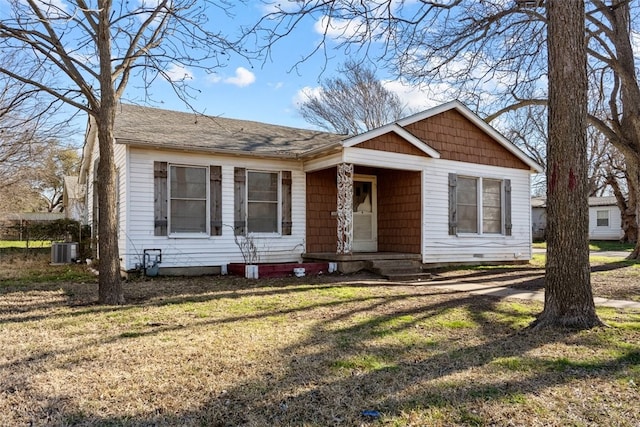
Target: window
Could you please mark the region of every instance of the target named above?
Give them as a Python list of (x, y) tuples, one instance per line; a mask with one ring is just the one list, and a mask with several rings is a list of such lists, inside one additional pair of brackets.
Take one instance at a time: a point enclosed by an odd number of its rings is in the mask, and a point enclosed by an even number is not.
[(165, 162), (155, 161), (154, 166), (154, 236), (181, 235), (202, 235), (208, 232), (212, 235), (222, 235), (222, 211), (221, 207), (222, 193), (222, 171), (220, 166), (169, 165)]
[(597, 216), (596, 221), (597, 227), (609, 227), (609, 211), (607, 210), (598, 210), (596, 213)]
[(207, 167), (177, 166), (171, 165), (169, 172), (170, 178), (169, 195), (170, 212), (169, 219), (169, 233), (207, 233)]
[(482, 183), (483, 223), (483, 232), (498, 234), (502, 233), (502, 182), (499, 180), (487, 179), (483, 179)]
[(460, 233), (485, 234), (500, 234), (511, 235), (511, 189), (510, 180), (502, 180), (477, 177), (467, 177), (449, 174), (449, 235), (456, 235)]
[(292, 186), (291, 171), (248, 171), (244, 168), (236, 167), (234, 171), (234, 230), (236, 235), (244, 235), (250, 233), (279, 233), (283, 235), (291, 235), (292, 229), (291, 217), (292, 207)]
[(463, 233), (478, 233), (478, 214), (477, 191), (477, 179), (458, 177), (457, 198), (458, 222), (458, 232)]
[(247, 231), (250, 233), (278, 233), (278, 203), (279, 205), (278, 192), (279, 174), (271, 172), (261, 172), (249, 171), (247, 174)]

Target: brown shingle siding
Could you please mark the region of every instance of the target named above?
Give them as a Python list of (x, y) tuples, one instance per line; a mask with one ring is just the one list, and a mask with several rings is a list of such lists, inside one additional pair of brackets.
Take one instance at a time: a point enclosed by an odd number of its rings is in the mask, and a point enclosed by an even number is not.
[(306, 177), (307, 227), (307, 252), (336, 252), (337, 230), (337, 219), (330, 214), (336, 210), (337, 198), (336, 176), (337, 172), (335, 168), (309, 173)]
[(449, 110), (418, 122), (407, 125), (405, 128), (441, 154), (441, 158), (444, 159), (520, 169), (530, 169), (527, 165), (475, 125), (456, 110)]
[(358, 148), (362, 148), (383, 151), (420, 156), (428, 156), (424, 152), (413, 145), (392, 131), (388, 133), (361, 143), (357, 145)]
[(384, 252), (420, 253), (421, 233), (421, 174), (416, 172), (393, 170), (378, 170), (378, 250)]

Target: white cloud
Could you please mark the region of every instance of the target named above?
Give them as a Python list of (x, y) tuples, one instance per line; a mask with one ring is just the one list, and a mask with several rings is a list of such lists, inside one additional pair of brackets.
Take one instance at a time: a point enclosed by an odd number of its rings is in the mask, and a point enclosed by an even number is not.
[(216, 74), (209, 74), (206, 79), (208, 82), (216, 84), (222, 81), (222, 77)]
[(302, 103), (306, 102), (309, 98), (318, 96), (322, 90), (319, 86), (314, 87), (306, 86), (301, 89), (297, 91), (292, 100), (293, 105), (295, 105), (297, 109)]
[[(240, 87), (245, 87), (250, 85), (254, 83), (256, 79), (255, 74), (248, 70), (243, 67), (238, 67), (235, 71), (235, 75), (230, 77), (225, 77), (218, 74), (212, 74), (207, 77), (207, 81), (214, 84), (221, 83), (231, 84)], [(282, 86), (277, 86), (276, 89), (280, 87)]]
[(269, 3), (262, 4), (260, 8), (263, 14), (279, 13), (280, 12), (293, 13), (301, 9), (301, 5), (296, 2), (282, 2), (281, 0), (277, 0)]
[(329, 37), (335, 39), (348, 39), (365, 30), (366, 23), (361, 20), (344, 20), (335, 18), (331, 18), (327, 16), (322, 16), (314, 25), (314, 29), (318, 34), (325, 35), (325, 34)]
[[(421, 85), (411, 85), (405, 82), (398, 80), (385, 80), (381, 82), (385, 88), (398, 96), (403, 104), (408, 108), (407, 115), (440, 105), (444, 101), (435, 95), (443, 91), (445, 87)], [(322, 90), (320, 86), (311, 87), (306, 85), (294, 95), (292, 102), (297, 108), (311, 97), (316, 97), (320, 94)]]
[[(68, 10), (67, 4), (61, 0), (51, 0), (47, 1), (43, 0), (35, 0), (35, 5), (40, 12), (45, 16), (50, 19), (67, 19), (71, 17)], [(20, 4), (21, 3), (31, 9), (31, 7), (26, 0), (20, 0)], [(31, 13), (27, 12), (29, 15), (33, 15)]]
[[(434, 107), (445, 101), (438, 99), (436, 94), (444, 92), (446, 87), (421, 85), (411, 85), (405, 82), (398, 80), (385, 80), (381, 82), (385, 88), (398, 96), (403, 104), (408, 108), (407, 115), (416, 112), (422, 111), (426, 109)], [(311, 87), (305, 86), (294, 95), (292, 102), (297, 108), (311, 97), (316, 97), (320, 94), (322, 90), (320, 86)]]
[(172, 82), (177, 82), (187, 80), (193, 80), (193, 73), (187, 68), (183, 66), (175, 64), (171, 64), (167, 70), (165, 70), (165, 74), (168, 79)]
[(223, 81), (226, 83), (238, 86), (239, 87), (245, 87), (250, 85), (254, 83), (256, 79), (255, 74), (248, 70), (243, 67), (238, 67), (235, 71), (235, 76), (226, 78)]
[(437, 98), (436, 94), (441, 93), (444, 88), (424, 85), (412, 85), (400, 80), (385, 80), (381, 82), (385, 88), (398, 96), (403, 104), (406, 105), (410, 112), (418, 112), (439, 105), (443, 101)]

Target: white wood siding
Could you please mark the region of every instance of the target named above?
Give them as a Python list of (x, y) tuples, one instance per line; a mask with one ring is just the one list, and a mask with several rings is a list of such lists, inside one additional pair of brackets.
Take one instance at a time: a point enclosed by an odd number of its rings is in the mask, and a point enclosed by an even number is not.
[[(306, 180), (300, 161), (288, 161), (246, 158), (235, 156), (218, 156), (199, 153), (174, 152), (142, 149), (130, 147), (128, 166), (128, 216), (127, 227), (121, 238), (126, 240), (128, 245), (126, 251), (122, 253), (125, 268), (132, 269), (138, 263), (142, 263), (143, 249), (162, 249), (162, 267), (194, 267), (219, 266), (234, 262), (244, 262), (242, 255), (234, 240), (233, 226), (234, 222), (234, 167), (268, 171), (277, 171), (290, 170), (292, 174), (292, 235), (261, 236), (253, 238), (259, 250), (260, 262), (299, 262), (305, 249), (305, 190)], [(208, 166), (212, 165), (221, 166), (222, 172), (222, 212), (223, 226), (222, 235), (190, 238), (154, 236), (154, 161), (192, 165)]]
[[(127, 146), (120, 144), (114, 144), (114, 159), (117, 176), (117, 180), (116, 197), (119, 204), (119, 209), (117, 213), (118, 223), (118, 245), (120, 253), (125, 253), (129, 252), (128, 241), (126, 238), (128, 206), (127, 177), (128, 177), (127, 156)], [(121, 268), (126, 268), (125, 261), (123, 258), (121, 261)]]
[(94, 206), (93, 200), (94, 190), (94, 175), (95, 173), (94, 168), (95, 162), (99, 157), (99, 152), (97, 140), (93, 145), (93, 149), (90, 156), (91, 161), (89, 164), (86, 181), (86, 223), (91, 226), (94, 231), (94, 236), (97, 232), (97, 224), (94, 224), (94, 220), (93, 216)]
[[(589, 208), (589, 236), (590, 240), (618, 240), (624, 235), (621, 227), (621, 217), (619, 208), (616, 206), (593, 206)], [(607, 211), (609, 218), (609, 226), (597, 226), (597, 211)]]
[[(531, 232), (530, 177), (529, 171), (435, 159), (427, 159), (423, 177), (423, 263), (508, 261), (519, 260), (527, 260), (531, 258)], [(512, 235), (464, 235), (454, 236), (448, 234), (448, 173), (477, 177), (501, 179), (510, 179), (512, 190), (511, 198), (512, 208)]]
[[(127, 147), (120, 144), (114, 144), (114, 159), (117, 176), (118, 187), (116, 189), (116, 197), (119, 198), (118, 223), (118, 244), (120, 253), (124, 253), (128, 250), (127, 246), (129, 242), (126, 239), (127, 215), (128, 200), (127, 193), (128, 184), (127, 177), (127, 157), (126, 155)], [(94, 212), (94, 176), (95, 173), (94, 168), (95, 162), (99, 157), (99, 151), (97, 141), (93, 146), (93, 150), (91, 156), (92, 161), (89, 166), (86, 184), (87, 189), (86, 194), (86, 208), (85, 212), (87, 224), (92, 227), (94, 235), (97, 235), (97, 231), (98, 224), (94, 222), (93, 214)], [(121, 267), (125, 268), (124, 258), (121, 263)]]

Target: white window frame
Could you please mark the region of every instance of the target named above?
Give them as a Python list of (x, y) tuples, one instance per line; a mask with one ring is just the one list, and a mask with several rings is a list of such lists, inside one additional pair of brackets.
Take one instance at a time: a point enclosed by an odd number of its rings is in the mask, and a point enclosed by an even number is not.
[[(477, 214), (477, 225), (476, 223), (477, 232), (470, 232), (460, 231), (456, 234), (464, 236), (506, 236), (505, 223), (505, 180), (501, 178), (485, 177), (471, 176), (459, 174), (458, 178), (475, 180), (477, 184), (476, 187), (476, 198), (477, 202), (476, 206)], [(499, 233), (484, 232), (484, 223), (483, 219), (484, 213), (484, 201), (483, 196), (484, 182), (485, 180), (492, 181), (498, 181), (500, 184), (500, 214), (501, 228)], [(458, 229), (460, 226), (458, 218)]]
[[(209, 167), (204, 165), (184, 164), (177, 164), (167, 163), (167, 170), (167, 237), (185, 237), (194, 238), (192, 237), (206, 238), (210, 237), (210, 172)], [(171, 180), (174, 167), (205, 169), (205, 230), (200, 232), (176, 232), (172, 231), (172, 206), (173, 196), (171, 192)]]
[[(282, 172), (279, 170), (276, 171), (272, 170), (247, 169), (245, 175), (246, 184), (245, 193), (245, 214), (246, 234), (253, 236), (280, 236), (282, 233)], [(272, 232), (253, 232), (249, 230), (249, 205), (253, 202), (249, 200), (249, 189), (250, 185), (249, 180), (249, 175), (252, 173), (256, 173), (275, 174), (277, 177), (277, 199), (275, 203), (276, 205), (276, 230)]]
[[(601, 228), (610, 228), (610, 210), (608, 209), (599, 209), (601, 210), (596, 210), (596, 227)], [(606, 225), (600, 225), (599, 223), (600, 219), (605, 219), (603, 218), (599, 218), (599, 213), (600, 213), (602, 212), (606, 213), (607, 216), (606, 221)]]

